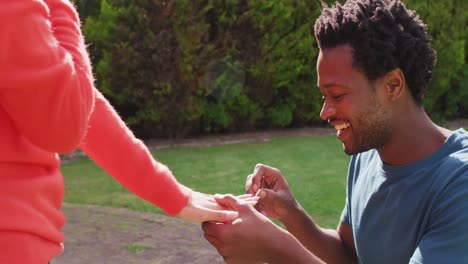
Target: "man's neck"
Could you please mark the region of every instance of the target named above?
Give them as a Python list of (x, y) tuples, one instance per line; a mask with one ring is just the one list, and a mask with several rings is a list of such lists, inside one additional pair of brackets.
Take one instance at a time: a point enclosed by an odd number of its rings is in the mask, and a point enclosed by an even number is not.
[(451, 131), (434, 124), (427, 115), (423, 108), (421, 107), (405, 113), (404, 118), (400, 118), (397, 123), (394, 124), (391, 138), (389, 142), (377, 150), (383, 162), (392, 165), (404, 165), (426, 158), (440, 148), (451, 133)]

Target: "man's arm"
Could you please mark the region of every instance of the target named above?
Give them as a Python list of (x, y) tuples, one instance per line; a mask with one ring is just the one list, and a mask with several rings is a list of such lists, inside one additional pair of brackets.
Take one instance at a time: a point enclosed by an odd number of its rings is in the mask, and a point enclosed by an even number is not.
[(290, 233), (296, 237), (304, 246), (314, 254), (327, 263), (357, 263), (357, 258), (350, 226), (344, 223), (340, 223), (336, 231), (324, 229), (317, 225), (309, 215), (304, 210), (295, 199), (285, 179), (279, 170), (262, 164), (258, 164), (255, 169), (253, 174), (249, 176), (246, 185), (247, 193), (256, 193), (260, 198), (257, 208), (267, 216), (278, 219), (283, 223)]
[(89, 59), (80, 29), (80, 22), (75, 9), (69, 1), (61, 0), (48, 1), (50, 5), (41, 0), (36, 1), (26, 0), (1, 1), (0, 20), (0, 104), (8, 113), (21, 133), (29, 139), (32, 143), (45, 150), (53, 152), (68, 152), (78, 146), (87, 128), (88, 119), (94, 103), (93, 80)]
[(309, 250), (325, 261), (327, 263), (358, 263), (351, 228), (347, 223), (340, 222), (336, 230), (322, 228), (316, 224), (310, 216), (299, 206), (296, 211), (292, 211), (284, 218), (280, 220), (290, 232)]

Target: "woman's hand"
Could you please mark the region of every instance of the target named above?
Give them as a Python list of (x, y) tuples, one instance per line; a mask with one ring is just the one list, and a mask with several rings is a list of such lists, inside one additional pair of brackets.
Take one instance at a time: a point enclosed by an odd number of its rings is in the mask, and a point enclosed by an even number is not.
[[(203, 193), (193, 191), (191, 196), (187, 204), (181, 211), (177, 216), (182, 219), (188, 221), (197, 222), (201, 223), (207, 221), (214, 221), (226, 223), (232, 221), (238, 217), (238, 212), (231, 210), (233, 209), (226, 208), (217, 203), (213, 195), (210, 195)], [(254, 205), (258, 202), (258, 197), (249, 194), (245, 194), (237, 197), (239, 199), (247, 203)]]

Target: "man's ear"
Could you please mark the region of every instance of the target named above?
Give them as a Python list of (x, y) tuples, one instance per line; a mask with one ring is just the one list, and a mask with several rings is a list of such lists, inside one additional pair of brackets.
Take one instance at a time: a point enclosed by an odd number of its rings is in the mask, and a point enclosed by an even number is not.
[(406, 87), (406, 82), (405, 77), (403, 73), (400, 68), (397, 68), (390, 71), (385, 75), (384, 80), (384, 86), (386, 90), (386, 93), (389, 99), (389, 100), (393, 101), (396, 100), (402, 96)]

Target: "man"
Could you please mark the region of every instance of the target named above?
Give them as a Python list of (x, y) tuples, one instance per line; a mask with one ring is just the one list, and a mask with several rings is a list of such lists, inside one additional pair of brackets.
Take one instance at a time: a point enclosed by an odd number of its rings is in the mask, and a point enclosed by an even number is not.
[(203, 223), (205, 238), (215, 247), (228, 263), (432, 263), (468, 263), (468, 133), (462, 129), (452, 132), (433, 123), (422, 106), (423, 97), (430, 80), (436, 57), (424, 24), (414, 11), (408, 10), (402, 2), (397, 0), (349, 0), (343, 5), (337, 4), (331, 8), (325, 7), (315, 24), (315, 34), (320, 50), (317, 63), (318, 85), (325, 98), (320, 116), (336, 128), (338, 139), (342, 142), (345, 153), (352, 155), (349, 167), (346, 202), (337, 230), (327, 230), (318, 226), (294, 198), (285, 179), (278, 170), (265, 165), (258, 165), (247, 181), (247, 193), (256, 193), (260, 198), (257, 208), (267, 216), (279, 219), (288, 230), (280, 228), (250, 206), (232, 196), (217, 196), (218, 202), (239, 211), (240, 217), (231, 224)]
[[(159, 207), (172, 216), (177, 215), (183, 219), (200, 222), (208, 220), (227, 221), (233, 220), (239, 213), (226, 210), (217, 204), (212, 196), (196, 192), (178, 182), (166, 166), (154, 160), (145, 145), (135, 137), (108, 102), (94, 86), (91, 66), (81, 32), (78, 14), (69, 0), (16, 0), (1, 2), (0, 15), (0, 196), (0, 263), (31, 264), (37, 263), (42, 264), (47, 263), (62, 251), (63, 235), (60, 230), (66, 220), (61, 211), (64, 189), (64, 184), (60, 169), (59, 153), (69, 152), (78, 147), (123, 185), (135, 194)], [(255, 199), (242, 195), (241, 199), (254, 203)]]

